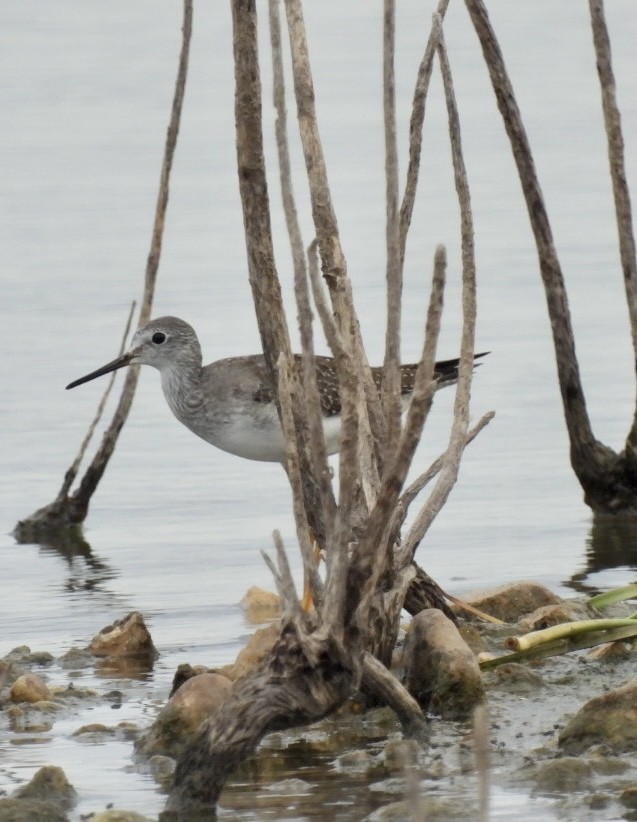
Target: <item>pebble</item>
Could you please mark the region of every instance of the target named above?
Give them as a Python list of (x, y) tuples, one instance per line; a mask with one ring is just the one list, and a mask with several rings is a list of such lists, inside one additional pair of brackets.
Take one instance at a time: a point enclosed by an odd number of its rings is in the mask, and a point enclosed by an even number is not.
[(10, 697), (13, 702), (24, 702), (35, 703), (41, 701), (52, 701), (52, 696), (51, 692), (44, 681), (36, 674), (28, 673), (19, 677), (13, 684), (10, 690)]

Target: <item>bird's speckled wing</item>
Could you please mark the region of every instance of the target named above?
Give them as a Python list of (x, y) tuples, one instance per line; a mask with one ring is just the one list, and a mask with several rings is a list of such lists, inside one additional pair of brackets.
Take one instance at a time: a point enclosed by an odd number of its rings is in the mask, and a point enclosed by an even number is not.
[[(326, 417), (338, 415), (341, 409), (338, 378), (333, 358), (317, 356), (315, 360), (318, 387), (321, 400), (321, 410)], [(455, 358), (437, 362), (434, 371), (434, 375), (440, 387), (454, 383), (457, 379), (459, 359)], [(274, 397), (271, 386), (267, 377), (267, 371), (263, 359), (259, 358), (260, 383), (253, 396), (254, 402), (273, 403)], [(409, 395), (413, 390), (417, 368), (417, 364), (406, 364), (401, 366), (401, 395)], [(382, 387), (383, 367), (372, 367), (372, 375), (379, 392)], [(300, 355), (295, 355), (295, 362), (299, 369), (301, 364), (301, 359)], [(479, 353), (474, 358), (482, 357), (485, 353)]]
[[(321, 403), (321, 410), (325, 416), (331, 416), (339, 414), (341, 409), (338, 381), (333, 358), (319, 356), (315, 358), (317, 380)], [(260, 357), (260, 362), (255, 362), (255, 376), (258, 372), (260, 378), (258, 386), (253, 395), (254, 402), (263, 403), (274, 403), (274, 395), (269, 380), (265, 363)], [(295, 355), (295, 362), (297, 369), (301, 367), (301, 355)]]

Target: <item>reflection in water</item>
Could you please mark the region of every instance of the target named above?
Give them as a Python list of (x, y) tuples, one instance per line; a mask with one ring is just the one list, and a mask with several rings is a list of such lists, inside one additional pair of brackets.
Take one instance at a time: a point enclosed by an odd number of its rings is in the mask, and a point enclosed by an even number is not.
[(605, 570), (622, 567), (637, 568), (637, 517), (616, 517), (604, 515), (596, 515), (593, 520), (591, 531), (587, 540), (586, 565), (584, 570), (572, 576), (566, 584), (578, 592), (592, 593), (597, 591), (596, 585), (585, 583), (589, 576)]
[[(62, 557), (69, 569), (69, 574), (63, 586), (65, 593), (80, 593), (97, 594), (120, 605), (120, 597), (103, 585), (118, 577), (119, 572), (93, 553), (91, 546), (84, 537), (81, 528), (76, 526), (38, 532), (37, 534), (14, 531), (14, 535), (19, 543), (38, 544), (42, 553)], [(131, 657), (106, 657), (96, 659), (94, 665), (95, 675), (101, 678), (116, 679), (133, 679), (143, 681), (151, 679), (155, 660), (153, 656)]]
[[(398, 728), (395, 718), (386, 710), (371, 713), (366, 719), (342, 712), (339, 723), (327, 718), (311, 728), (300, 729), (297, 733), (276, 733), (267, 737), (257, 751), (240, 765), (227, 784), (220, 799), (219, 814), (220, 818), (271, 819), (326, 819), (326, 807), (338, 808), (342, 818), (353, 818), (352, 811), (356, 809), (355, 818), (363, 818), (397, 796), (389, 796), (381, 790), (370, 791), (370, 772), (379, 780), (392, 776), (385, 768), (379, 753), (382, 748), (381, 740), (386, 740), (388, 726), (393, 732)], [(402, 787), (397, 787), (399, 799), (405, 795)]]
[(65, 560), (70, 572), (64, 586), (65, 591), (72, 593), (80, 591), (106, 593), (102, 587), (104, 583), (118, 577), (120, 573), (93, 553), (91, 546), (84, 537), (80, 526), (74, 526), (35, 533), (18, 528), (14, 531), (14, 536), (19, 544), (38, 544), (42, 553), (57, 555)]
[(106, 657), (95, 660), (94, 671), (96, 676), (106, 679), (119, 679), (145, 681), (152, 679), (152, 674), (154, 667), (155, 659), (150, 656), (143, 657)]

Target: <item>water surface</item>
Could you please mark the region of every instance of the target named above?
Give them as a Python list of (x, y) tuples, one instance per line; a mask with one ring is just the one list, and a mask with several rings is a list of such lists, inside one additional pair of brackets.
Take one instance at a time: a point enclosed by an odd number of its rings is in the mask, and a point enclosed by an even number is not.
[[(142, 373), (134, 408), (86, 520), (84, 553), (70, 558), (51, 546), (17, 545), (9, 534), (17, 520), (53, 499), (104, 388), (98, 381), (67, 393), (63, 385), (115, 356), (130, 301), (140, 295), (179, 44), (180, 4), (143, 0), (102, 5), (25, 0), (0, 11), (3, 127), (0, 131), (0, 276), (2, 280), (1, 528), (0, 557), (0, 655), (21, 643), (60, 655), (132, 609), (143, 612), (162, 656), (134, 702), (117, 719), (149, 717), (167, 694), (173, 670), (182, 661), (215, 665), (230, 661), (250, 630), (237, 603), (249, 585), (272, 586), (259, 549), (271, 547), (271, 530), (280, 528), (295, 560), (293, 523), (285, 478), (279, 467), (241, 461), (207, 446), (175, 422), (164, 404), (156, 372)], [(475, 378), (473, 417), (494, 408), (498, 416), (466, 453), (457, 488), (419, 551), (419, 560), (442, 586), (455, 593), (529, 576), (568, 596), (575, 587), (608, 587), (633, 580), (636, 561), (633, 529), (598, 538), (570, 465), (544, 299), (524, 205), (479, 48), (462, 4), (452, 4), (446, 26), (475, 213), (479, 295), (477, 347), (493, 352)], [(569, 289), (581, 367), (595, 433), (613, 448), (620, 448), (631, 422), (636, 388), (590, 32), (584, 4), (489, 3), (528, 129)], [(248, 282), (235, 168), (232, 55), (229, 5), (197, 3), (190, 75), (174, 175), (154, 313), (181, 315), (197, 328), (207, 360), (259, 350)], [(381, 105), (380, 12), (376, 4), (353, 3), (348, 11), (332, 0), (306, 8), (321, 129), (340, 228), (370, 358), (382, 358), (384, 330), (384, 195)], [(440, 356), (456, 354), (460, 324), (458, 223), (440, 83), (435, 75), (428, 107), (421, 184), (408, 247), (403, 332), (404, 359), (418, 356), (433, 252), (440, 241), (449, 249), (449, 283)], [(47, 761), (62, 765), (83, 796), (77, 814), (102, 807), (117, 791), (117, 805), (156, 814), (163, 802), (151, 780), (126, 770), (131, 746), (114, 742), (96, 749), (72, 742), (58, 724), (44, 744), (15, 746), (6, 734), (0, 742), (0, 789), (11, 790)], [(631, 2), (617, 0), (608, 7), (630, 178), (635, 179), (635, 134), (637, 130), (636, 16)], [(411, 95), (433, 4), (399, 3), (397, 78), (402, 173)], [(439, 396), (416, 463), (423, 468), (445, 448), (453, 396)], [(286, 296), (291, 294), (291, 266), (274, 173), (270, 181), (278, 265)], [(266, 40), (262, 44), (267, 152), (274, 159)], [(297, 188), (306, 242), (313, 234), (301, 176)], [(86, 680), (105, 691), (113, 684), (91, 672)], [(505, 814), (519, 811), (519, 796), (505, 801)], [(293, 147), (295, 167), (301, 171), (300, 151)]]

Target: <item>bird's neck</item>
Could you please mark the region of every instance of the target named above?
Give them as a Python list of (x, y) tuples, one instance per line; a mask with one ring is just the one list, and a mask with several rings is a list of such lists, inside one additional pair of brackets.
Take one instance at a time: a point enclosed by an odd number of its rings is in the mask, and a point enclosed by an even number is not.
[(205, 399), (201, 384), (202, 374), (202, 369), (200, 365), (192, 364), (176, 364), (175, 367), (166, 368), (161, 370), (161, 380), (163, 392), (169, 406), (176, 417), (185, 423), (200, 411)]

